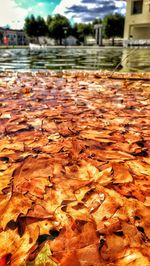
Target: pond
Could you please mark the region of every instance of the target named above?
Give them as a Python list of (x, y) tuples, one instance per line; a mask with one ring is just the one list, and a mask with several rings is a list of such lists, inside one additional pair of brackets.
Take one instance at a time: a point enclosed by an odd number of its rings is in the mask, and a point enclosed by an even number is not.
[(64, 69), (77, 70), (98, 70), (102, 69), (114, 71), (113, 70), (129, 72), (150, 72), (150, 48), (130, 48), (126, 49), (121, 47), (87, 47), (89, 48), (83, 47), (71, 48), (67, 47), (59, 48), (55, 47), (53, 48), (49, 48), (38, 50), (30, 50), (29, 48), (23, 49), (0, 49), (0, 71), (10, 70), (23, 71), (27, 71), (31, 70), (33, 71), (50, 69), (53, 70), (60, 70)]

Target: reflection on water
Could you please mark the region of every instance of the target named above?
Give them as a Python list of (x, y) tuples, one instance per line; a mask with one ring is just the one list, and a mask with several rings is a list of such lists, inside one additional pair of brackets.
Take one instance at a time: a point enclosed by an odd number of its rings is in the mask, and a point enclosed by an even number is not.
[(38, 50), (32, 51), (28, 49), (0, 49), (0, 71), (7, 70), (22, 70), (20, 71), (29, 70), (33, 70), (31, 71), (39, 70), (54, 69), (58, 70), (65, 69), (69, 69), (73, 70), (77, 69), (94, 70), (104, 69), (109, 70), (114, 70), (119, 63), (121, 62), (117, 70), (120, 71), (133, 71), (131, 72), (140, 71), (150, 71), (150, 49), (146, 48), (139, 49), (131, 48), (126, 49), (122, 48), (96, 48), (92, 47), (88, 48), (70, 48), (49, 48), (45, 50)]
[(150, 72), (150, 48), (129, 48), (127, 49), (123, 49), (122, 56), (122, 71), (129, 72)]

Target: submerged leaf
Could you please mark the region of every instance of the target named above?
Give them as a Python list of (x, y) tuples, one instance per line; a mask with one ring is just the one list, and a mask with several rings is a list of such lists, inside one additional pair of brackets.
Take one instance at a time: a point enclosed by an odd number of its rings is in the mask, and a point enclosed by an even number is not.
[(34, 261), (30, 262), (27, 263), (26, 266), (58, 266), (52, 259), (52, 253), (51, 253), (49, 245), (46, 242), (45, 244), (36, 257)]

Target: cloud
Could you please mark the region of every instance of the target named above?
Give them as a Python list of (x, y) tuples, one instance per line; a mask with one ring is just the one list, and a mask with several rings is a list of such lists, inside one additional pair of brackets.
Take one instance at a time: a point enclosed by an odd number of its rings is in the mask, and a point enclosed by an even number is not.
[(50, 5), (52, 1), (50, 0), (16, 0), (14, 1), (18, 4), (17, 5), (23, 8), (27, 8), (31, 7), (42, 6), (46, 4), (49, 4)]
[(61, 0), (61, 1), (56, 7), (53, 12), (53, 14), (59, 14), (57, 13), (64, 15), (66, 14), (67, 8), (70, 8), (74, 5), (80, 5), (81, 1), (82, 0), (70, 0), (72, 1), (66, 0)]
[(40, 2), (36, 5), (39, 7), (45, 6), (44, 5), (44, 3), (42, 2)]
[(61, 0), (30, 0), (29, 1), (25, 0), (15, 0), (18, 5), (19, 6), (23, 8), (29, 10), (28, 15), (34, 14), (35, 16), (42, 15), (44, 17), (50, 14), (51, 14), (55, 7)]
[(118, 12), (123, 14), (125, 13), (126, 1), (116, 0), (95, 0), (92, 4), (91, 0), (73, 0), (69, 2), (68, 0), (62, 0), (59, 5), (55, 8), (54, 13), (53, 11), (54, 14), (59, 13), (73, 19), (75, 23), (76, 22), (90, 22), (94, 20), (96, 18), (101, 18), (110, 13), (114, 13)]
[(40, 15), (46, 19), (47, 15), (51, 14), (54, 9), (56, 5), (58, 5), (61, 0), (28, 0), (0, 0), (0, 26), (3, 26), (10, 25), (11, 28), (21, 29), (24, 25), (24, 21), (25, 17), (30, 15), (33, 14), (36, 16)]
[(36, 16), (40, 15), (45, 18), (49, 15), (59, 13), (66, 16), (73, 22), (88, 22), (92, 21), (96, 18), (100, 18), (109, 13), (114, 12), (125, 13), (126, 1), (116, 0), (93, 0), (95, 1), (87, 0), (28, 0), (0, 0), (0, 26), (5, 26), (8, 24), (13, 28), (23, 28), (24, 22), (25, 17), (32, 14)]
[(15, 0), (4, 0), (6, 1), (0, 0), (0, 26), (5, 26), (9, 24), (10, 25), (14, 28), (22, 28), (24, 23), (23, 18), (27, 17), (26, 16), (28, 11), (25, 9), (20, 7), (16, 4)]

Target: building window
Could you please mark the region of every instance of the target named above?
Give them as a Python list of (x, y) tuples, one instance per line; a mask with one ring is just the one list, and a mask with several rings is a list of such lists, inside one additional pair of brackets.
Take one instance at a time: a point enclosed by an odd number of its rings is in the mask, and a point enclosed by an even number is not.
[(130, 13), (135, 14), (141, 14), (142, 13), (143, 5), (143, 0), (135, 0), (137, 1), (133, 1), (132, 4), (132, 12)]

